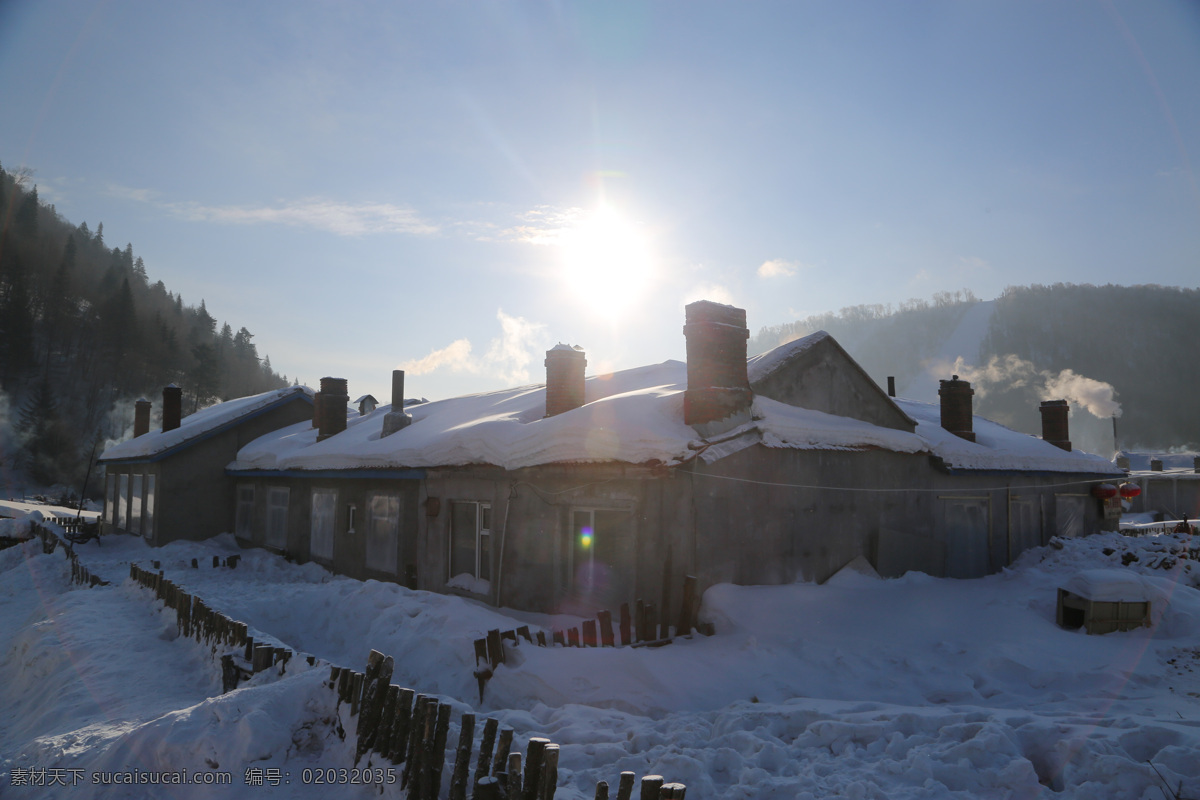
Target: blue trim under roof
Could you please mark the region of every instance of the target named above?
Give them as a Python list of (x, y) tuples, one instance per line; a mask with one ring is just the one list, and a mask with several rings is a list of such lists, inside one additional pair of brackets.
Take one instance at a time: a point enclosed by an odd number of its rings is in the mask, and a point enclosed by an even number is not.
[(137, 464), (156, 463), (178, 452), (229, 430), (299, 398), (313, 406), (313, 399), (306, 392), (291, 392), (260, 408), (237, 417), (227, 422), (198, 434), (164, 450), (149, 456), (134, 456), (123, 458), (108, 459), (100, 458), (97, 463), (116, 464)]
[(426, 477), (426, 470), (414, 468), (404, 469), (332, 469), (320, 470), (285, 469), (234, 469), (226, 468), (226, 474), (233, 477), (252, 477), (273, 478), (277, 477), (296, 478), (337, 479), (378, 479), (421, 480)]

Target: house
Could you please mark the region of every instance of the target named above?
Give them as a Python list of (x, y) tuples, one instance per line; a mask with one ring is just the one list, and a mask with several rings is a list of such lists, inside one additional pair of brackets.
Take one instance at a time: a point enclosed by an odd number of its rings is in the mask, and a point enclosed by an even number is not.
[(1130, 513), (1157, 513), (1161, 519), (1179, 520), (1185, 518), (1192, 520), (1200, 519), (1200, 454), (1188, 452), (1158, 453), (1122, 451), (1114, 459), (1117, 466), (1128, 471), (1128, 480), (1141, 488), (1141, 494), (1128, 501)]
[(1105, 459), (1070, 449), (1065, 401), (1043, 403), (1044, 437), (1038, 439), (973, 416), (970, 384), (955, 377), (942, 383), (937, 406), (894, 398), (880, 389), (829, 334), (820, 332), (747, 360), (745, 311), (703, 300), (686, 307), (686, 362), (672, 361), (586, 378), (586, 353), (563, 344), (546, 352), (546, 383), (404, 407), (402, 371), (393, 373), (392, 403), (363, 416), (322, 415), (320, 409), (345, 406), (346, 382), (326, 378), (318, 395), (319, 426), (298, 424), (269, 433), (244, 446), (226, 472), (237, 487), (236, 534), (245, 545), (275, 548), (351, 576), (395, 581), (431, 591), (459, 593), (518, 609), (589, 612), (639, 598), (668, 601), (684, 573), (699, 577), (701, 588), (719, 582), (760, 584), (823, 579), (861, 557), (886, 577), (917, 570), (940, 576), (973, 577), (995, 572), (1054, 535), (1080, 536), (1102, 526), (1101, 504), (1089, 494), (1090, 486), (1122, 474)]
[(161, 431), (149, 431), (151, 403), (140, 399), (135, 405), (134, 437), (108, 448), (99, 457), (106, 473), (105, 506), (101, 520), (103, 532), (118, 531), (140, 535), (156, 546), (178, 539), (203, 539), (232, 529), (235, 487), (224, 471), (243, 446), (267, 433), (313, 417), (312, 391), (306, 387), (291, 387), (220, 403), (182, 418), (182, 391), (172, 384), (163, 390)]

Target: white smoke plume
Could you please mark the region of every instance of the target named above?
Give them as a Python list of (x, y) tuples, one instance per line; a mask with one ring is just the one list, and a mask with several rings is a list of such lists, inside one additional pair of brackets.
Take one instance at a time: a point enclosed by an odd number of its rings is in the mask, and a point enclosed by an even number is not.
[(985, 366), (970, 365), (960, 356), (952, 364), (945, 362), (931, 364), (930, 369), (935, 374), (952, 373), (971, 383), (978, 397), (984, 397), (992, 390), (999, 388), (1007, 389), (1029, 387), (1034, 390), (1042, 400), (1065, 399), (1073, 406), (1085, 409), (1097, 418), (1120, 417), (1123, 410), (1115, 398), (1116, 391), (1110, 384), (1080, 375), (1068, 368), (1057, 373), (1037, 368), (1035, 364), (1014, 354), (992, 356)]
[(530, 366), (537, 360), (539, 348), (543, 351), (545, 325), (509, 315), (498, 308), (497, 317), (501, 329), (500, 336), (492, 339), (483, 358), (473, 356), (473, 348), (469, 339), (460, 339), (419, 359), (403, 362), (397, 367), (412, 375), (421, 375), (444, 369), (449, 371), (488, 375), (509, 383), (528, 383), (531, 379)]

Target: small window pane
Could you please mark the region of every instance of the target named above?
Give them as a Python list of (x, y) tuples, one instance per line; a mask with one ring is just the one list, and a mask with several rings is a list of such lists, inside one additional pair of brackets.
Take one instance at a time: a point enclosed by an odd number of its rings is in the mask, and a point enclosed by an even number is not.
[(367, 568), (396, 575), (397, 565), (399, 526), (399, 496), (395, 494), (376, 494), (371, 496), (368, 502), (367, 518), (366, 556)]
[(287, 541), (287, 518), (289, 491), (288, 487), (268, 487), (268, 511), (266, 544), (279, 548), (285, 548)]
[(235, 525), (235, 532), (236, 536), (247, 540), (252, 538), (253, 515), (255, 502), (255, 487), (250, 484), (240, 484), (238, 488), (238, 495)]
[(310, 557), (332, 561), (333, 555), (335, 517), (337, 501), (337, 491), (333, 489), (314, 489), (312, 496), (312, 514), (310, 544)]
[(146, 475), (144, 510), (142, 524), (143, 536), (150, 538), (154, 537), (156, 476), (152, 474)]
[(143, 496), (143, 486), (144, 476), (140, 474), (132, 475), (131, 485), (130, 504), (130, 517), (129, 532), (135, 534), (141, 534), (141, 519)]

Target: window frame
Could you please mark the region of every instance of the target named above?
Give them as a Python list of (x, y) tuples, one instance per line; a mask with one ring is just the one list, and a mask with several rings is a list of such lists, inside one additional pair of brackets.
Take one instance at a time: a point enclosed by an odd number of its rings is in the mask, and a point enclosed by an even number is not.
[[(311, 490), (310, 513), (309, 558), (329, 562), (333, 560), (335, 542), (338, 501), (338, 492), (337, 488), (315, 487)], [(319, 530), (318, 523), (324, 523)], [(319, 509), (319, 505), (326, 506)]]
[(282, 486), (267, 486), (267, 522), (264, 535), (264, 541), (267, 546), (277, 548), (281, 550), (286, 549), (288, 536), (288, 509), (290, 502), (290, 487)]
[(474, 579), (490, 581), (492, 572), (492, 517), (493, 505), (491, 501), (469, 500), (450, 500), (449, 530), (447, 540), (447, 581), (459, 574), (464, 574), (462, 570), (456, 571), (454, 564), (455, 545), (460, 532), (455, 529), (455, 506), (474, 506), (474, 529), (470, 532), (473, 563), (472, 569), (468, 574)]
[(367, 569), (394, 576), (399, 576), (401, 522), (402, 514), (402, 495), (398, 492), (379, 491), (367, 493), (365, 513), (364, 562)]

